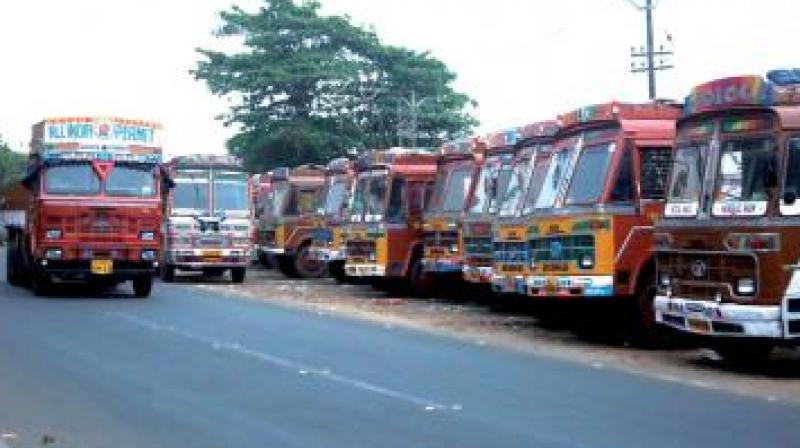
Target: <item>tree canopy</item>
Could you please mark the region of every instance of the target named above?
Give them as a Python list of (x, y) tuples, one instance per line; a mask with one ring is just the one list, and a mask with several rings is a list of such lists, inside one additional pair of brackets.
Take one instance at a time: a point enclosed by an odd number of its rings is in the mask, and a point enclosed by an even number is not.
[(197, 50), (202, 57), (192, 72), (196, 79), (205, 81), (212, 93), (232, 100), (230, 111), (219, 117), (228, 125), (237, 125), (240, 131), (228, 142), (228, 151), (242, 157), (249, 168), (257, 171), (303, 163), (322, 163), (349, 150), (385, 148), (398, 145), (436, 146), (443, 141), (468, 133), (477, 122), (468, 111), (475, 101), (451, 87), (457, 76), (443, 63), (428, 53), (383, 44), (374, 31), (353, 25), (349, 17), (320, 15), (320, 5), (317, 1), (266, 0), (257, 12), (249, 13), (236, 6), (220, 13), (222, 24), (214, 34), (221, 38), (240, 37), (244, 43), (240, 52), (226, 52), (204, 49)]
[(13, 151), (4, 141), (0, 135), (0, 190), (4, 189), (8, 186), (18, 181), (24, 177), (26, 166), (26, 155)]

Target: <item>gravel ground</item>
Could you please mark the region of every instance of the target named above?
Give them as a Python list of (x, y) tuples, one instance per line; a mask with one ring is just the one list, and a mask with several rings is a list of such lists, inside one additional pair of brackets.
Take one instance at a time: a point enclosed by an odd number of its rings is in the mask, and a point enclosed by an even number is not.
[(643, 349), (630, 347), (623, 332), (614, 330), (620, 327), (620, 318), (603, 303), (565, 303), (537, 304), (522, 298), (499, 297), (471, 288), (469, 293), (460, 290), (449, 297), (412, 299), (380, 291), (367, 285), (340, 285), (329, 279), (299, 280), (286, 278), (279, 271), (254, 268), (249, 270), (245, 284), (231, 285), (224, 279), (202, 282), (187, 277), (178, 281), (196, 283), (196, 287), (324, 314), (337, 314), (372, 321), (390, 328), (397, 326), (442, 334), (482, 345), (500, 346), (509, 349), (536, 353), (588, 364), (595, 368), (614, 368), (702, 388), (718, 389), (772, 401), (786, 401), (800, 404), (800, 350), (778, 349), (767, 363), (752, 367), (733, 367), (721, 361), (712, 351), (700, 348), (692, 341), (679, 339), (670, 341), (669, 348)]

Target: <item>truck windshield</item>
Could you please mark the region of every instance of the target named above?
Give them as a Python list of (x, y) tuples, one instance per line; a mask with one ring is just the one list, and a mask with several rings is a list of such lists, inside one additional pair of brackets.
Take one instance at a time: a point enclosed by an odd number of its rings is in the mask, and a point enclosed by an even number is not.
[(327, 216), (337, 215), (341, 210), (345, 200), (347, 191), (348, 183), (343, 179), (338, 180), (334, 179), (327, 189), (323, 206), (324, 212)]
[(444, 193), (442, 208), (443, 212), (462, 212), (465, 201), (469, 191), (472, 174), (472, 169), (467, 166), (463, 166), (454, 170), (449, 173)]
[(47, 194), (62, 195), (92, 195), (100, 193), (100, 179), (90, 164), (86, 163), (71, 164), (51, 166), (47, 169), (45, 177), (45, 190)]
[(515, 161), (511, 175), (504, 195), (498, 198), (499, 206), (499, 210), (498, 215), (506, 217), (513, 216), (518, 212), (521, 201), (528, 185), (532, 171), (531, 156), (521, 157)]
[(474, 189), (474, 198), (468, 211), (470, 214), (477, 215), (485, 213), (495, 213), (497, 205), (496, 202), (497, 198), (505, 193), (510, 179), (512, 170), (510, 162), (511, 155), (504, 155), (507, 160), (503, 160), (503, 156), (495, 156), (488, 158), (482, 170), (477, 184)]
[(612, 143), (603, 143), (603, 144), (587, 146), (582, 150), (573, 174), (571, 183), (565, 201), (568, 204), (588, 204), (597, 202), (602, 192), (609, 164), (615, 145)]
[(693, 216), (697, 213), (702, 184), (703, 161), (708, 149), (708, 142), (680, 143), (675, 153), (672, 169), (672, 174), (669, 186), (665, 211), (665, 216)]
[(156, 194), (155, 177), (152, 166), (120, 165), (116, 165), (111, 171), (106, 179), (105, 190), (106, 194), (112, 196), (143, 197), (152, 197)]
[(175, 179), (175, 187), (173, 190), (173, 209), (187, 211), (193, 214), (201, 214), (205, 215), (209, 214), (209, 185), (208, 172), (203, 170), (186, 170), (184, 171), (177, 171)]
[(213, 185), (214, 201), (214, 213), (223, 213), (231, 211), (245, 211), (249, 210), (249, 202), (247, 177), (245, 173), (237, 172), (215, 172)]
[(351, 219), (354, 222), (376, 222), (382, 220), (385, 206), (385, 200), (387, 192), (388, 173), (384, 171), (378, 172), (369, 172), (363, 173), (359, 176), (354, 193), (349, 206)]
[(774, 170), (774, 166), (770, 166), (774, 161), (776, 146), (775, 142), (772, 138), (764, 137), (751, 137), (728, 140), (722, 143), (714, 197), (713, 214), (719, 216), (726, 216), (743, 215), (747, 216), (762, 215), (766, 212), (768, 196), (767, 190), (770, 171)]
[(555, 204), (558, 193), (561, 189), (563, 184), (567, 179), (567, 174), (575, 152), (577, 147), (577, 139), (575, 144), (569, 148), (555, 153), (552, 157), (547, 174), (541, 187), (540, 192), (535, 204), (535, 209), (543, 209), (552, 208)]
[(290, 193), (290, 184), (286, 181), (274, 183), (273, 189), (270, 195), (269, 204), (266, 211), (271, 217), (278, 217), (282, 216)]
[(550, 162), (548, 158), (535, 164), (526, 194), (523, 212), (524, 215), (530, 214), (535, 208), (537, 198), (538, 198), (544, 184), (545, 178), (549, 170)]

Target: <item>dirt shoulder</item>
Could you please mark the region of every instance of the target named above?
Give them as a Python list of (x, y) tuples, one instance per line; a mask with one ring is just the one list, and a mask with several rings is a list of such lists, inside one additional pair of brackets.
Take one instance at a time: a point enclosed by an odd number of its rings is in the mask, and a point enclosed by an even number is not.
[[(410, 299), (383, 292), (366, 285), (339, 285), (329, 279), (304, 280), (288, 279), (277, 271), (256, 268), (249, 270), (245, 284), (231, 285), (225, 281), (196, 283), (196, 287), (222, 293), (325, 314), (341, 315), (380, 323), (388, 327), (399, 326), (458, 338), (473, 343), (544, 355), (586, 364), (598, 369), (613, 368), (692, 386), (726, 391), (770, 401), (781, 401), (800, 404), (800, 350), (779, 349), (768, 363), (754, 368), (733, 368), (720, 361), (712, 351), (697, 347), (692, 341), (675, 341), (669, 349), (638, 349), (629, 346), (624, 337), (614, 333), (615, 318), (599, 302), (592, 305), (568, 304), (534, 305), (522, 298), (492, 296), (483, 291), (470, 288), (466, 294), (454, 294), (450, 298)], [(180, 281), (193, 283), (189, 278)]]

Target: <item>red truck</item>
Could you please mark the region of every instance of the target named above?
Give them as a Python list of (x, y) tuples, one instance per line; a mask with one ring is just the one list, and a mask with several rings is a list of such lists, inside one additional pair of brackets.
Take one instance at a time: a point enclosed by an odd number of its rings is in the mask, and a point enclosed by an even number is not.
[(36, 295), (46, 294), (54, 283), (77, 282), (110, 286), (131, 280), (136, 297), (148, 297), (151, 291), (154, 271), (158, 267), (162, 205), (160, 192), (166, 185), (160, 166), (162, 155), (160, 140), (161, 124), (120, 118), (92, 117), (69, 117), (43, 120), (33, 126), (28, 173), (22, 182), (28, 193), (14, 219), (6, 223), (9, 239), (7, 278), (10, 285), (30, 286)]

